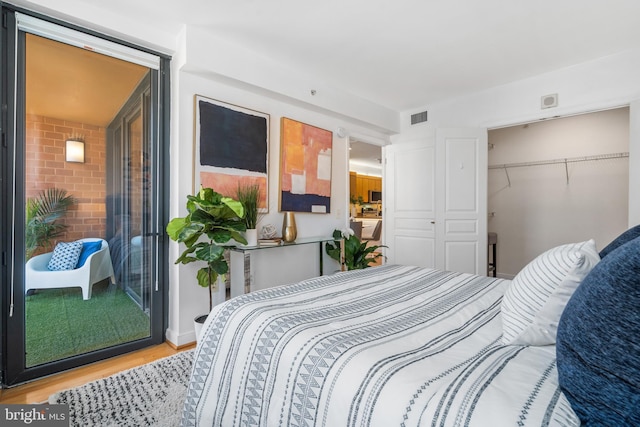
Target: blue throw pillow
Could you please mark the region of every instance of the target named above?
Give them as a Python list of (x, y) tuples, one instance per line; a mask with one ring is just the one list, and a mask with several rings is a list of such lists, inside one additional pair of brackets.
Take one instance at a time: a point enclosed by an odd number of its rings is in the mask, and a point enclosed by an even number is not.
[(590, 272), (568, 302), (559, 322), (556, 341), (557, 363), (560, 386), (583, 424), (598, 426), (640, 426), (640, 238), (636, 238), (612, 251)]
[(624, 232), (616, 238), (603, 249), (599, 252), (600, 258), (603, 258), (617, 248), (622, 245), (640, 236), (640, 225), (637, 225), (629, 229)]
[(82, 267), (90, 255), (91, 255), (101, 249), (102, 245), (102, 241), (93, 241), (89, 242), (85, 241), (86, 242), (82, 242), (83, 246), (77, 264), (75, 268)]
[(54, 271), (71, 270), (75, 268), (82, 249), (82, 242), (77, 241), (68, 243), (62, 242), (58, 243), (55, 247), (51, 258), (47, 266), (48, 270)]

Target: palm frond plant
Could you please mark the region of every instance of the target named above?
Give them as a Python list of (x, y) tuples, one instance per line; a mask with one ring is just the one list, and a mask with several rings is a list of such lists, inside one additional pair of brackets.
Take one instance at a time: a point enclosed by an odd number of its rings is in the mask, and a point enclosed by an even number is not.
[[(348, 270), (363, 269), (368, 267), (379, 258), (383, 256), (381, 252), (376, 252), (378, 248), (388, 247), (384, 245), (368, 245), (367, 241), (361, 242), (360, 240), (350, 228), (342, 231), (335, 229), (332, 236), (334, 238), (334, 242), (327, 242), (325, 246), (326, 253), (332, 258), (337, 261)], [(341, 249), (344, 245), (344, 250)]]
[(206, 266), (199, 269), (197, 273), (197, 281), (200, 286), (209, 288), (209, 306), (211, 311), (213, 303), (212, 294), (219, 276), (227, 274), (228, 270), (228, 264), (224, 257), (224, 252), (230, 245), (230, 241), (234, 240), (240, 243), (247, 244), (242, 234), (246, 229), (244, 221), (245, 212), (242, 203), (229, 197), (224, 197), (210, 188), (201, 188), (198, 194), (186, 196), (188, 200), (186, 206), (189, 213), (184, 217), (178, 217), (171, 220), (166, 227), (169, 237), (176, 242), (185, 244), (186, 248), (175, 262), (177, 264), (186, 264), (199, 261), (205, 262)]
[(64, 234), (68, 226), (60, 221), (68, 212), (71, 208), (77, 204), (77, 199), (68, 194), (66, 190), (57, 188), (50, 188), (41, 191), (36, 197), (28, 199), (26, 205), (26, 224), (25, 233), (26, 259), (31, 258), (37, 250), (42, 249), (46, 250), (51, 248), (52, 241), (56, 238)]

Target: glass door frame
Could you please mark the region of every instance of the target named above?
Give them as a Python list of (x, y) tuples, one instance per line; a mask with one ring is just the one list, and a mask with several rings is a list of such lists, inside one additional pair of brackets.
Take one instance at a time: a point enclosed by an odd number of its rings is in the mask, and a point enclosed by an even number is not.
[[(122, 170), (124, 160), (128, 159), (132, 162), (137, 161), (132, 155), (135, 151), (131, 130), (132, 123), (139, 119), (141, 123), (142, 140), (148, 140), (152, 132), (149, 125), (151, 121), (150, 116), (151, 94), (148, 87), (157, 83), (153, 75), (146, 75), (116, 116), (106, 128), (107, 156), (107, 170)], [(149, 309), (149, 296), (142, 288), (139, 293), (134, 291), (131, 287), (132, 272), (129, 258), (124, 256), (119, 260), (115, 260), (114, 270), (126, 293), (145, 311)], [(126, 213), (130, 211), (130, 205), (131, 201), (129, 197), (107, 199), (106, 205), (107, 219), (106, 236), (108, 240), (116, 234), (118, 217), (129, 217)], [(119, 194), (129, 196), (131, 191), (130, 181), (121, 175), (108, 173), (106, 178), (107, 194)], [(153, 229), (148, 226), (148, 222), (142, 222), (138, 227), (140, 232), (139, 237), (143, 243), (143, 248), (149, 245), (149, 238), (153, 238)], [(120, 227), (126, 242), (130, 242), (133, 236), (130, 221), (121, 220)], [(144, 251), (140, 254), (141, 260), (150, 255), (148, 251)], [(144, 200), (148, 199), (148, 189), (143, 188)], [(132, 244), (126, 244), (128, 251), (132, 250)], [(139, 274), (149, 274), (150, 272), (143, 271)]]
[[(169, 75), (170, 58), (164, 55), (24, 10), (0, 3), (5, 24), (1, 31), (2, 97), (2, 142), (0, 158), (1, 179), (0, 199), (5, 202), (0, 210), (2, 257), (2, 287), (0, 296), (2, 337), (1, 350), (2, 374), (1, 383), (3, 387), (13, 385), (164, 342), (168, 315), (168, 286), (164, 286), (168, 273), (168, 238), (163, 227), (168, 220), (169, 190), (169, 175), (163, 172), (168, 170), (170, 94)], [(150, 309), (150, 337), (32, 367), (25, 367), (25, 309), (24, 278), (25, 252), (24, 237), (25, 221), (23, 211), (16, 208), (25, 203), (25, 153), (25, 31), (18, 31), (15, 12), (30, 16), (157, 56), (159, 60), (159, 70), (152, 70), (150, 138), (152, 142), (154, 160), (151, 164), (151, 177), (153, 190), (150, 231), (155, 263), (151, 267), (153, 288), (151, 294)]]

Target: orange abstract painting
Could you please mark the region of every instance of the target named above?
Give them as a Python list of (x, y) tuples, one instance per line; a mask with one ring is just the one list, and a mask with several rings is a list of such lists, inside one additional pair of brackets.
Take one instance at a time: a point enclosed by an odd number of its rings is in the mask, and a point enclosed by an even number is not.
[(280, 211), (330, 213), (332, 144), (333, 138), (333, 132), (286, 118), (282, 118), (281, 125), (281, 165), (280, 188)]

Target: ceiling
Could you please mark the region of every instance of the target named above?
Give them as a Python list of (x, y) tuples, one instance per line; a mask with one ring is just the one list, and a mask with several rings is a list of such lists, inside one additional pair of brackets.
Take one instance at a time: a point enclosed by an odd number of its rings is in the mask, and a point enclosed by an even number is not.
[[(58, 0), (55, 7), (88, 22), (112, 22), (124, 31), (128, 24), (176, 37), (185, 24), (205, 27), (217, 36), (298, 70), (310, 78), (397, 111), (409, 111), (437, 102), (631, 49), (640, 48), (640, 0), (540, 0), (536, 1), (512, 0), (327, 0), (314, 2), (295, 0), (250, 1), (194, 0), (179, 3), (173, 0)], [(38, 5), (42, 8), (51, 8), (49, 0), (13, 0), (17, 4)]]
[(110, 123), (147, 71), (145, 67), (40, 37), (28, 34), (26, 45), (26, 103), (27, 113), (100, 126), (105, 126)]
[(373, 176), (382, 176), (382, 150), (381, 146), (367, 143), (353, 139), (351, 139), (349, 149), (349, 170), (361, 174)]
[[(396, 111), (417, 111), (427, 105), (632, 49), (640, 49), (640, 0), (540, 0), (536, 1), (508, 0), (341, 0), (309, 1), (291, 0), (249, 1), (195, 0), (179, 4), (172, 0), (57, 0), (55, 9), (50, 9), (48, 0), (13, 0), (15, 4), (61, 16), (75, 16), (77, 22), (100, 29), (99, 22), (116, 22), (123, 28), (130, 24), (175, 41), (185, 24), (205, 28), (215, 36), (295, 69), (309, 78)], [(91, 83), (92, 90), (78, 104), (77, 114), (91, 114), (96, 123), (108, 122), (120, 106), (117, 95), (107, 102), (107, 94), (128, 94), (141, 76), (107, 58), (82, 50), (79, 57), (98, 80)], [(76, 86), (87, 79), (79, 71), (85, 66), (69, 67), (65, 54), (41, 45), (43, 58), (32, 70), (39, 73), (33, 93), (42, 94), (56, 87), (51, 82), (63, 83), (46, 103), (51, 115), (62, 108), (61, 100), (82, 93)], [(374, 168), (379, 165), (380, 147), (352, 141), (351, 159)], [(115, 82), (111, 76), (123, 76), (123, 81)]]

